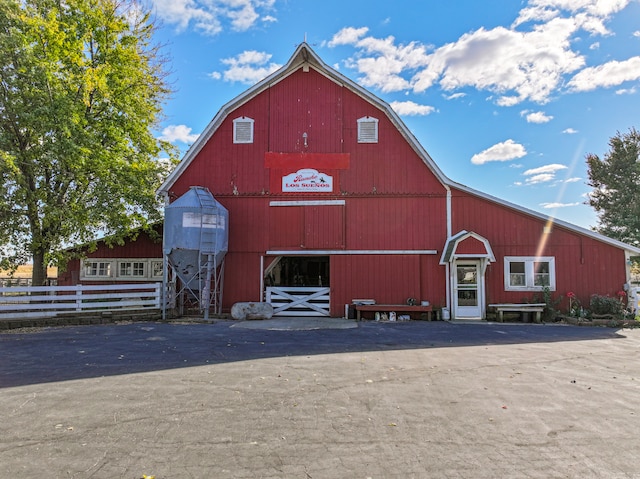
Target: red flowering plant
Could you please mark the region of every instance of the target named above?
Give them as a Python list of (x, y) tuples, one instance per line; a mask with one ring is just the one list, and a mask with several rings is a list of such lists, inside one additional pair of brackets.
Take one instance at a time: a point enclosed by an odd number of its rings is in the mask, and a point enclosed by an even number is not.
[(565, 294), (569, 300), (569, 310), (568, 312), (570, 316), (580, 317), (582, 312), (581, 304), (574, 292), (570, 291)]

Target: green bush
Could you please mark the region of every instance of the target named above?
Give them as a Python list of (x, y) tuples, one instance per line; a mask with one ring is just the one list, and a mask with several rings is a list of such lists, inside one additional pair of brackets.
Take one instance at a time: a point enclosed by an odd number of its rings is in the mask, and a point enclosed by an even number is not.
[(601, 315), (608, 315), (621, 316), (624, 310), (623, 305), (618, 299), (608, 296), (603, 296), (595, 294), (591, 296), (590, 303), (590, 310), (592, 314)]

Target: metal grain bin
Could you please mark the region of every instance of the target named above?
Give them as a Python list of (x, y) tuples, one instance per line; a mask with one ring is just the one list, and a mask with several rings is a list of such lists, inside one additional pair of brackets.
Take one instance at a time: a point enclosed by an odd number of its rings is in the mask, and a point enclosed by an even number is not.
[(218, 202), (207, 188), (197, 186), (193, 186), (183, 195), (175, 201), (165, 207), (164, 238), (163, 252), (167, 256), (169, 263), (183, 282), (187, 284), (205, 268), (207, 260), (213, 260), (214, 268), (221, 264), (228, 249), (228, 210)]

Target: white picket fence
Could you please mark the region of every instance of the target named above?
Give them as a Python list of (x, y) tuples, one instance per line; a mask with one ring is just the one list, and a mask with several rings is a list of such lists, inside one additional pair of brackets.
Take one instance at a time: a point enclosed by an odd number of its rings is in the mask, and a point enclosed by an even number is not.
[(161, 309), (162, 283), (146, 283), (144, 284), (94, 285), (23, 287), (8, 287), (0, 288), (0, 319), (14, 319), (52, 317), (62, 314), (90, 312), (153, 309)]

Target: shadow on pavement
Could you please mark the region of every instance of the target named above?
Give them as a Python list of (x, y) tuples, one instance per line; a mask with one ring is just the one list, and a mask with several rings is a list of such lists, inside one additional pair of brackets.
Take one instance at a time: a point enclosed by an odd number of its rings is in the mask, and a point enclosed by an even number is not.
[(276, 321), (267, 330), (266, 323), (252, 325), (230, 321), (209, 324), (195, 323), (157, 323), (151, 322), (71, 327), (49, 328), (27, 333), (0, 334), (0, 388), (87, 378), (144, 372), (274, 357), (410, 349), (594, 340), (624, 337), (619, 330), (608, 328), (521, 324), (433, 322), (415, 321), (398, 323), (352, 322), (337, 323), (323, 327), (317, 325), (312, 328), (296, 327), (295, 318), (281, 328)]

